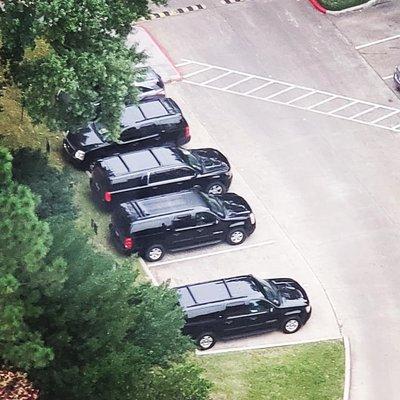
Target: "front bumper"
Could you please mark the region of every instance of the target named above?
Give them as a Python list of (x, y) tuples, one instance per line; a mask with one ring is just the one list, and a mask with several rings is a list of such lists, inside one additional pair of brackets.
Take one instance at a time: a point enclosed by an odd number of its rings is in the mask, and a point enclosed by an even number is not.
[(63, 139), (63, 153), (67, 160), (77, 167), (80, 167), (84, 165), (84, 159), (83, 161), (78, 159), (74, 156), (77, 150), (71, 145), (67, 139)]

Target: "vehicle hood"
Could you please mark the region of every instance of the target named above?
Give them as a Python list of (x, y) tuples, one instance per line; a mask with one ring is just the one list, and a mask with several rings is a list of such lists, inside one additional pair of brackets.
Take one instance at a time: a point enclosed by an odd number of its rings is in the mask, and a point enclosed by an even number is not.
[(199, 149), (191, 150), (192, 154), (196, 156), (200, 163), (202, 168), (202, 173), (206, 174), (214, 172), (226, 172), (230, 170), (230, 166), (228, 161), (224, 155), (218, 151), (214, 149), (207, 148), (205, 149)]
[(307, 295), (305, 291), (301, 286), (301, 285), (294, 280), (289, 278), (278, 278), (269, 280), (269, 281), (273, 283), (278, 290), (279, 294), (281, 298), (281, 307), (293, 307), (306, 306), (310, 303)]
[(77, 150), (79, 149), (84, 150), (89, 150), (105, 143), (103, 140), (96, 132), (92, 123), (85, 128), (81, 128), (74, 132), (68, 132), (67, 139), (72, 146)]
[(227, 193), (219, 197), (219, 201), (220, 200), (225, 211), (227, 217), (245, 217), (249, 215), (252, 211), (249, 205), (244, 198), (234, 193)]

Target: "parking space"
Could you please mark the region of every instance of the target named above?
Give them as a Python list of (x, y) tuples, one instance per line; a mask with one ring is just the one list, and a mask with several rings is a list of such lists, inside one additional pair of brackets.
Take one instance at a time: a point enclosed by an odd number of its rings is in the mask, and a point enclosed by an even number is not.
[(380, 3), (373, 7), (362, 11), (362, 24), (360, 24), (360, 12), (349, 13), (338, 16), (330, 16), (331, 20), (351, 42), (355, 48), (374, 69), (377, 73), (394, 92), (399, 97), (399, 93), (394, 89), (393, 76), (394, 69), (400, 62), (400, 29), (399, 25), (400, 15), (400, 2), (393, 0), (388, 0)]

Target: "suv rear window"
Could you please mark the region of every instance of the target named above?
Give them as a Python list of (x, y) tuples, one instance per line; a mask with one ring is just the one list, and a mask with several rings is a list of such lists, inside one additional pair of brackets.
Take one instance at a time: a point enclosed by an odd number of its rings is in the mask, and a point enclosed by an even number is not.
[(160, 101), (155, 101), (151, 102), (140, 103), (140, 108), (142, 112), (146, 119), (150, 119), (162, 116), (166, 116), (170, 114), (168, 112), (167, 110)]

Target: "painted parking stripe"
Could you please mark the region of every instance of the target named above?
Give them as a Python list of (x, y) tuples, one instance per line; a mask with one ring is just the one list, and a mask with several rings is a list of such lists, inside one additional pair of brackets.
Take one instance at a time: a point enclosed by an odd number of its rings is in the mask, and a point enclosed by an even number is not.
[(222, 74), (217, 76), (217, 77), (212, 78), (202, 83), (207, 84), (208, 84), (215, 81), (220, 79), (233, 73), (231, 72), (226, 72)]
[(387, 80), (393, 78), (393, 74), (382, 78), (383, 80)]
[[(391, 126), (379, 124), (379, 122), (384, 120), (400, 112), (400, 108), (396, 108), (349, 97), (329, 92), (290, 83), (278, 80), (210, 64), (187, 59), (183, 59), (184, 64), (183, 69), (186, 65), (203, 67), (198, 71), (187, 74), (183, 73), (183, 82), (189, 84), (228, 93), (251, 98), (282, 105), (286, 105), (290, 107), (362, 124), (396, 132), (400, 132), (400, 125), (395, 120)], [(194, 74), (201, 78), (201, 72), (213, 70), (219, 71), (222, 78), (221, 72), (231, 73), (239, 76), (237, 81), (225, 87), (220, 87), (208, 85), (208, 77), (202, 82), (195, 82), (189, 78)], [(230, 90), (244, 81), (252, 81), (261, 82), (259, 86), (245, 92)], [(278, 87), (276, 91), (266, 97), (256, 93), (262, 89), (275, 83), (279, 85), (284, 86), (284, 90)], [(378, 109), (385, 114), (371, 122), (365, 121), (358, 118)], [(292, 89), (297, 89), (300, 91), (299, 96), (293, 99), (280, 100), (276, 97), (282, 93), (290, 91)], [(362, 106), (364, 110), (351, 115), (344, 115), (338, 114), (338, 111), (355, 105)], [(329, 102), (338, 99), (346, 102), (339, 107), (329, 110)], [(303, 106), (298, 103), (301, 99), (305, 98), (311, 99), (310, 104)], [(328, 106), (327, 110), (316, 109), (317, 107), (324, 104)], [(320, 97), (312, 105), (312, 96)], [(215, 78), (212, 82), (218, 82), (218, 77)], [(325, 96), (322, 101), (320, 95)], [(301, 95), (301, 91), (306, 92)], [(332, 102), (332, 109), (334, 106)]]
[(378, 40), (364, 44), (356, 46), (355, 47), (357, 50), (365, 48), (371, 46), (383, 43), (389, 41), (394, 40), (400, 38), (400, 34)]
[(275, 243), (275, 241), (269, 240), (270, 241), (265, 241), (253, 244), (236, 246), (237, 247), (232, 247), (222, 250), (203, 254), (199, 254), (182, 258), (169, 260), (165, 261), (155, 262), (151, 263), (151, 267), (156, 267), (169, 264), (187, 261), (204, 258), (222, 254), (245, 250), (251, 248), (253, 248), (267, 245), (271, 245)]

